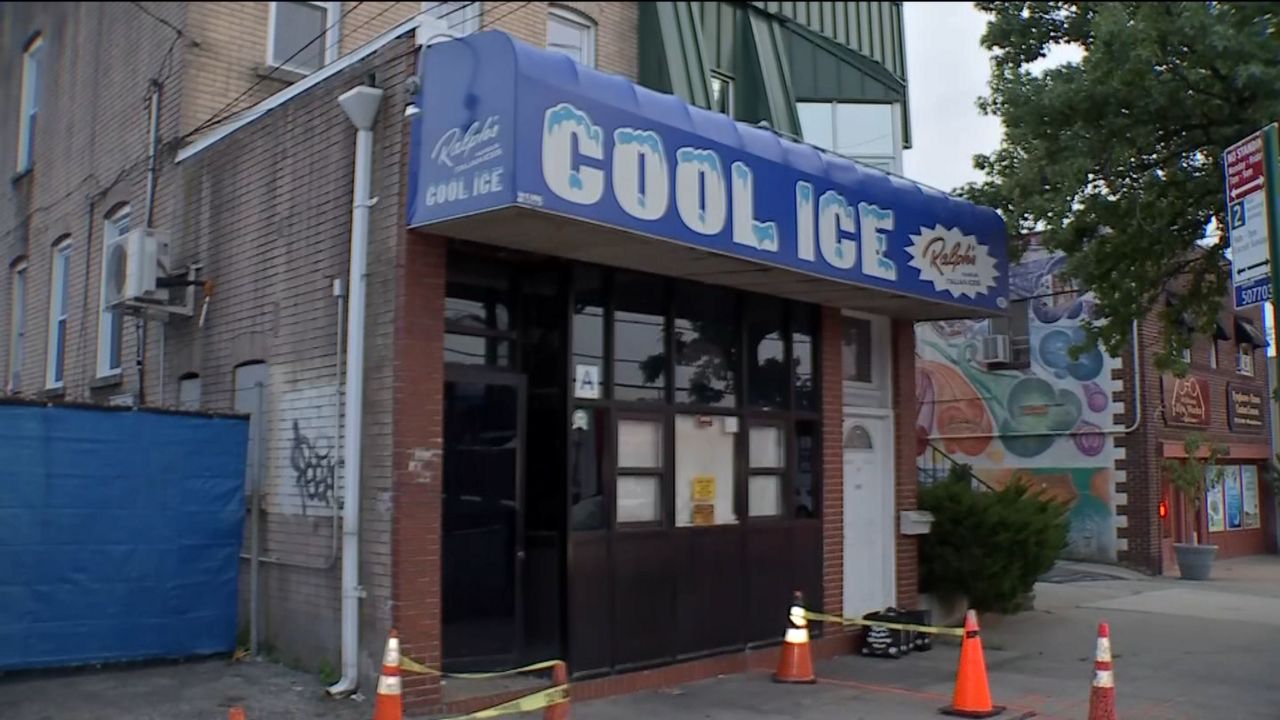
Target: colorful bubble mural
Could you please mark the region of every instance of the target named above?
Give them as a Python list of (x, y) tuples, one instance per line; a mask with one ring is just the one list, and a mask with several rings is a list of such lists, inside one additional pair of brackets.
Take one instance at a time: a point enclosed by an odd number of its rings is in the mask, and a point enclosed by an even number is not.
[(1121, 363), (1096, 348), (1086, 348), (1073, 359), (1071, 349), (1085, 340), (1082, 325), (1094, 309), (1089, 295), (1073, 292), (1060, 273), (1066, 260), (1033, 247), (1010, 272), (1010, 301), (1027, 298), (1030, 367), (1018, 369), (991, 369), (981, 359), (982, 340), (990, 333), (988, 321), (958, 320), (917, 324), (917, 452), (922, 456), (931, 446), (964, 463), (969, 463), (987, 482), (1006, 482), (1017, 476), (1049, 485), (1057, 495), (1072, 503), (1070, 546), (1065, 557), (1115, 562), (1116, 548), (1113, 487), (1117, 479), (1114, 416), (1120, 409), (1111, 399), (1122, 385), (1110, 376)]

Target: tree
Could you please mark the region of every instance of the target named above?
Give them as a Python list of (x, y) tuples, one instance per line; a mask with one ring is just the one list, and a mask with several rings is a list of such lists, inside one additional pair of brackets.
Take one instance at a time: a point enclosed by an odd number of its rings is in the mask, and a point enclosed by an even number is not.
[[(979, 101), (980, 111), (1003, 120), (1005, 140), (993, 154), (975, 156), (975, 166), (986, 174), (986, 181), (962, 189), (963, 194), (1001, 210), (1012, 233), (1042, 232), (1042, 243), (1067, 255), (1066, 273), (1097, 295), (1097, 311), (1086, 327), (1087, 343), (1099, 342), (1113, 353), (1120, 353), (1129, 339), (1130, 324), (1158, 306), (1169, 330), (1184, 315), (1202, 332), (1210, 331), (1229, 283), (1225, 234), (1204, 242), (1205, 228), (1212, 219), (1224, 228), (1222, 152), (1280, 115), (1280, 3), (1142, 3), (980, 2), (975, 5), (990, 16), (982, 43), (993, 55), (990, 95)], [(1084, 60), (1037, 72), (1033, 64), (1055, 46), (1066, 44), (1083, 48)], [(1156, 362), (1163, 367), (1180, 367), (1177, 357), (1189, 338), (1172, 330)], [(1165, 290), (1175, 282), (1180, 292), (1166, 305)]]

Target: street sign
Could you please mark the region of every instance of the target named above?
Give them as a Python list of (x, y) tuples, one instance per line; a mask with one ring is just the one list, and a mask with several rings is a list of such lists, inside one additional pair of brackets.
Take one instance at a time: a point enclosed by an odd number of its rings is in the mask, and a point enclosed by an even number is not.
[(1268, 177), (1265, 134), (1275, 132), (1274, 125), (1251, 135), (1228, 148), (1224, 154), (1228, 230), (1232, 261), (1231, 276), (1234, 289), (1236, 309), (1269, 301), (1271, 293), (1270, 228), (1267, 198), (1271, 181)]

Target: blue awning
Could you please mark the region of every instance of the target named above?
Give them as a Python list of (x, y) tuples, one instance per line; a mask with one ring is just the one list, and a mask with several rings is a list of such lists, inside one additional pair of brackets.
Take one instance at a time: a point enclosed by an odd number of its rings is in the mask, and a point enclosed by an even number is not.
[(498, 31), (489, 31), (427, 47), (422, 58), (421, 114), (414, 119), (409, 175), (408, 226), (442, 234), (743, 287), (827, 303), (920, 318), (1002, 314), (1007, 304), (1006, 227), (995, 211), (689, 104), (619, 77), (578, 65), (566, 56), (525, 45)]

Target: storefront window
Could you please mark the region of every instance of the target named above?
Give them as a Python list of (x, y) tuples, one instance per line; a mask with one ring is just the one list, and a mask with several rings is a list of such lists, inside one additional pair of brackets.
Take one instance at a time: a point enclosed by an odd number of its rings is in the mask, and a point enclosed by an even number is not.
[(601, 369), (604, 364), (605, 338), (605, 314), (606, 298), (604, 286), (604, 274), (599, 268), (584, 266), (576, 270), (573, 326), (572, 330), (574, 378), (581, 372), (593, 372), (597, 381), (602, 380)]
[(818, 516), (820, 493), (820, 486), (818, 480), (817, 422), (809, 420), (796, 423), (796, 477), (794, 499), (794, 512), (796, 518), (814, 518)]
[(802, 305), (794, 305), (792, 315), (792, 350), (794, 371), (795, 403), (797, 408), (807, 410), (817, 410), (817, 404), (814, 386), (814, 357), (813, 341), (816, 324), (815, 313), (811, 307)]
[(614, 348), (614, 367), (613, 384), (614, 398), (621, 400), (644, 400), (661, 401), (665, 395), (665, 373), (667, 362), (664, 333), (665, 317), (663, 283), (660, 279), (631, 273), (618, 273), (615, 277)]
[(663, 425), (659, 420), (624, 418), (617, 422), (617, 458), (618, 472), (616, 486), (616, 518), (618, 524), (655, 523), (661, 521), (661, 482), (664, 463), (663, 440)]
[(505, 276), (496, 271), (483, 274), (468, 274), (465, 269), (459, 271), (458, 277), (454, 279), (452, 266), (448, 284), (445, 309), (446, 324), (455, 328), (482, 329), (507, 331), (511, 329), (509, 305), (509, 290)]
[(601, 459), (604, 453), (602, 428), (606, 430), (607, 409), (601, 408), (589, 408), (577, 407), (572, 413), (570, 427), (569, 453), (570, 501), (571, 505), (570, 526), (573, 531), (599, 530), (607, 527), (607, 512), (602, 474)]
[(735, 382), (739, 342), (737, 328), (738, 307), (733, 293), (724, 289), (688, 283), (678, 285), (675, 292), (673, 338), (675, 365), (676, 401), (682, 403), (730, 407), (736, 405)]
[(752, 296), (747, 299), (744, 316), (747, 334), (748, 372), (747, 387), (750, 406), (764, 408), (785, 408), (788, 404), (789, 373), (786, 365), (784, 323), (785, 303), (779, 299), (756, 296)]
[(494, 337), (456, 333), (445, 333), (444, 358), (446, 363), (500, 367), (507, 367), (511, 365), (511, 341)]
[(676, 527), (734, 524), (738, 522), (735, 504), (735, 478), (734, 445), (739, 422), (736, 416), (680, 414), (675, 417), (675, 495)]
[(765, 424), (755, 424), (749, 429), (748, 440), (749, 474), (748, 481), (748, 514), (753, 517), (782, 515), (782, 497), (783, 478), (786, 465), (785, 434), (781, 425)]

